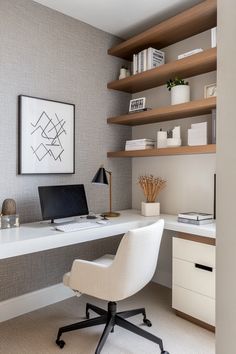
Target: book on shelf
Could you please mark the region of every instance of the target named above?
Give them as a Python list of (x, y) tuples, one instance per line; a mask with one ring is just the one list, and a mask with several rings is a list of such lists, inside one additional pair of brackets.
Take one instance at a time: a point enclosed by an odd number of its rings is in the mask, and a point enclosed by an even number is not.
[(136, 146), (125, 146), (125, 150), (128, 151), (142, 150), (151, 149), (152, 149), (156, 146), (154, 145), (138, 145)]
[(149, 49), (145, 49), (136, 54), (133, 54), (133, 75), (143, 72), (147, 70), (152, 69), (161, 65), (165, 63), (165, 54), (164, 52), (151, 47), (147, 48)]
[(213, 48), (217, 46), (217, 27), (215, 27), (211, 29), (211, 47)]
[(178, 214), (178, 218), (182, 218), (190, 220), (194, 220), (198, 221), (205, 220), (213, 219), (213, 214), (204, 213), (192, 212), (183, 212), (185, 213), (180, 213)]
[(201, 48), (197, 48), (199, 49), (195, 49), (188, 52), (183, 53), (183, 54), (178, 55), (178, 60), (182, 59), (189, 56), (202, 52), (204, 50)]
[(212, 120), (212, 144), (216, 144), (216, 109), (212, 109), (212, 114), (211, 112)]
[(178, 217), (178, 222), (183, 223), (195, 225), (203, 225), (213, 223), (213, 219), (211, 217), (210, 219), (198, 220), (191, 219)]
[(155, 141), (152, 139), (147, 139), (143, 138), (145, 139), (127, 140), (125, 146), (125, 150), (142, 150), (147, 149), (154, 148), (155, 144)]
[(149, 70), (159, 66), (165, 63), (165, 54), (164, 52), (151, 47), (147, 49), (147, 70)]

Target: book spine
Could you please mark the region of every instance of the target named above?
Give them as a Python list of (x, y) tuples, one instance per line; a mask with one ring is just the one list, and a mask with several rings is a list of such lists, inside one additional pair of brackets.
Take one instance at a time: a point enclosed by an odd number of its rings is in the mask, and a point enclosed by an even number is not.
[(197, 220), (182, 218), (178, 217), (178, 222), (180, 222), (188, 224), (197, 225), (201, 225), (208, 224), (213, 222), (213, 219), (212, 218), (203, 220)]
[(212, 112), (211, 116), (212, 114), (212, 144), (216, 144), (216, 109), (213, 109)]
[(143, 50), (143, 71), (146, 71), (147, 69), (147, 49)]
[(133, 54), (133, 75), (137, 74), (136, 73), (136, 54)]
[(215, 27), (211, 29), (211, 46), (212, 48), (216, 47), (217, 43), (217, 27)]
[(189, 56), (202, 52), (204, 50), (201, 48), (197, 49), (178, 55), (178, 60), (182, 59)]
[(139, 52), (138, 55), (138, 73), (142, 72), (141, 71), (141, 52)]

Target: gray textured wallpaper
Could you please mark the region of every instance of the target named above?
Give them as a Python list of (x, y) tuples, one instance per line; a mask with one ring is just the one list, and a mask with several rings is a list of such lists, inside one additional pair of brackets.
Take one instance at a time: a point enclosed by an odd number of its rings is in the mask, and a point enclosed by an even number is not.
[[(37, 186), (42, 185), (84, 183), (86, 190), (90, 209), (99, 212), (108, 209), (108, 187), (95, 186), (90, 183), (97, 169), (102, 163), (113, 171), (113, 193), (114, 209), (123, 209), (131, 206), (131, 163), (129, 159), (107, 160), (106, 155), (107, 151), (122, 148), (125, 141), (131, 134), (131, 129), (127, 127), (115, 126), (108, 126), (105, 119), (109, 116), (127, 111), (130, 95), (106, 90), (107, 82), (116, 78), (123, 61), (107, 55), (107, 49), (113, 45), (118, 39), (111, 35), (38, 4), (28, 0), (9, 0), (0, 2), (0, 151), (0, 204), (6, 197), (16, 198), (19, 213), (23, 222), (37, 220), (41, 217), (37, 192)], [(76, 128), (75, 149), (76, 171), (74, 175), (17, 176), (17, 96), (20, 94), (28, 95), (72, 103), (76, 104)]]
[[(106, 125), (107, 116), (120, 114), (127, 111), (130, 95), (106, 90), (107, 82), (117, 78), (122, 61), (107, 55), (107, 51), (118, 39), (106, 33), (28, 0), (0, 0), (0, 169), (0, 202), (9, 197), (16, 199), (19, 214), (22, 222), (41, 219), (37, 189), (39, 185), (84, 183), (90, 210), (100, 212), (108, 209), (108, 187), (91, 185), (90, 181), (98, 168), (102, 163), (113, 172), (113, 192), (114, 210), (123, 209), (131, 207), (131, 161), (127, 159), (107, 160), (106, 153), (110, 150), (122, 149), (125, 140), (131, 136), (131, 128)], [(17, 97), (20, 94), (28, 95), (76, 104), (76, 130), (75, 147), (76, 173), (73, 175), (17, 176)], [(87, 243), (86, 250), (84, 245), (62, 248), (52, 251), (14, 258), (0, 262), (0, 300), (12, 297), (57, 283), (61, 281), (63, 273), (69, 269), (73, 259), (79, 257), (91, 259), (106, 252), (114, 251), (114, 241), (96, 243)]]

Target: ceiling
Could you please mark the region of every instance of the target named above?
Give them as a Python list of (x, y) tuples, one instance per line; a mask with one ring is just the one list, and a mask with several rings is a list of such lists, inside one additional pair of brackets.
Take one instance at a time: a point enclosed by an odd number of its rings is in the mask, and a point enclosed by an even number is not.
[(198, 3), (202, 2), (202, 0), (34, 0), (34, 1), (89, 24), (102, 30), (120, 37), (126, 39), (182, 11), (193, 6)]

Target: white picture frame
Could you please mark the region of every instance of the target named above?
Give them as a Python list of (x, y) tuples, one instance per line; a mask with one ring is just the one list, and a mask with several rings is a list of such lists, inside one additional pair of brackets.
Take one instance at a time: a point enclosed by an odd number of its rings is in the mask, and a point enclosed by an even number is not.
[(212, 84), (204, 86), (204, 98), (216, 97), (217, 95), (217, 86), (215, 82), (214, 84)]
[(143, 97), (139, 98), (130, 100), (129, 108), (129, 112), (133, 112), (138, 111), (145, 109), (146, 99), (146, 97)]
[(67, 103), (56, 101), (35, 97), (20, 95), (19, 98), (19, 143), (18, 174), (75, 174), (75, 105)]

